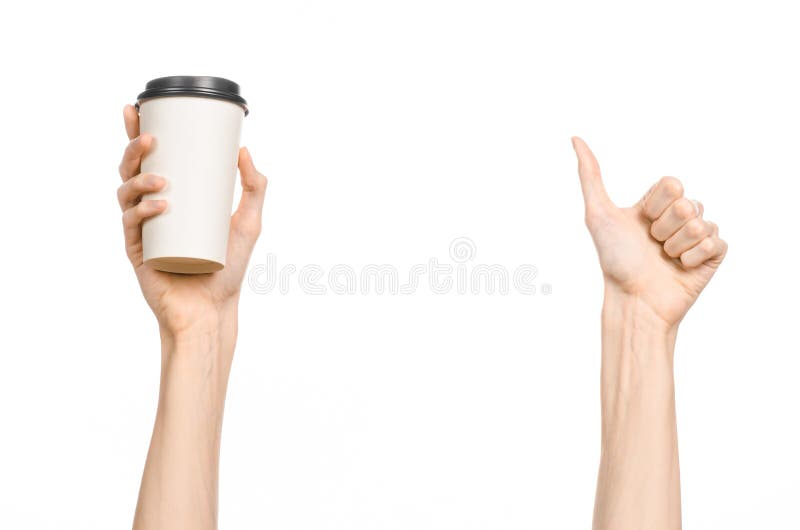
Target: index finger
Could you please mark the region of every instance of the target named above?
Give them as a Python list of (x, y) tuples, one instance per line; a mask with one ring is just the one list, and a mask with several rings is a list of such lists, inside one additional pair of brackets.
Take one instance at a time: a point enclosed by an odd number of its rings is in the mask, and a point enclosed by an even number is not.
[(131, 140), (139, 136), (139, 117), (138, 112), (133, 105), (127, 104), (123, 111), (126, 132), (129, 140)]
[(130, 141), (124, 152), (122, 161), (119, 166), (119, 173), (124, 183), (125, 182), (140, 172), (142, 158), (152, 146), (152, 137), (144, 133)]

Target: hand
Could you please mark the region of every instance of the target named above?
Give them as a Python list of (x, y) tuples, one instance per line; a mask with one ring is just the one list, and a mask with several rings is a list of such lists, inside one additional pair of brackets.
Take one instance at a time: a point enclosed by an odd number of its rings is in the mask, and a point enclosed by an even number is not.
[(218, 325), (225, 311), (235, 308), (250, 255), (261, 230), (261, 216), (267, 179), (255, 169), (251, 156), (245, 147), (240, 150), (238, 164), (243, 190), (239, 205), (231, 220), (225, 269), (214, 274), (182, 275), (158, 271), (143, 262), (141, 227), (143, 221), (164, 211), (167, 205), (165, 200), (142, 200), (142, 195), (160, 190), (167, 184), (164, 178), (156, 175), (140, 173), (141, 160), (153, 144), (153, 138), (146, 134), (139, 135), (139, 117), (135, 108), (129, 104), (124, 110), (125, 127), (130, 140), (118, 170), (123, 182), (118, 191), (119, 204), (123, 212), (122, 216), (126, 250), (146, 300), (156, 316), (163, 331), (175, 334), (203, 325)]
[(586, 223), (596, 246), (607, 288), (637, 297), (671, 328), (678, 324), (719, 267), (727, 251), (727, 244), (719, 238), (717, 225), (702, 218), (703, 208), (701, 203), (684, 198), (681, 182), (674, 177), (664, 177), (634, 206), (620, 209), (607, 196), (602, 180), (598, 163), (588, 146), (579, 138), (575, 137), (572, 142), (578, 159), (578, 169), (585, 202)]

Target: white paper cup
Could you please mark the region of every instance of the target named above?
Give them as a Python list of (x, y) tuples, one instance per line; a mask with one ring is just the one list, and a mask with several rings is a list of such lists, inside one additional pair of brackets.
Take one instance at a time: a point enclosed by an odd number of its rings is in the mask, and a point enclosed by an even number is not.
[(217, 77), (174, 76), (151, 80), (138, 98), (140, 132), (153, 136), (153, 146), (142, 162), (141, 171), (165, 177), (167, 185), (161, 192), (145, 195), (143, 199), (164, 199), (168, 201), (167, 209), (159, 215), (144, 222), (142, 229), (144, 262), (161, 271), (189, 274), (209, 273), (224, 269), (243, 116), (247, 115), (247, 107), (236, 83)]

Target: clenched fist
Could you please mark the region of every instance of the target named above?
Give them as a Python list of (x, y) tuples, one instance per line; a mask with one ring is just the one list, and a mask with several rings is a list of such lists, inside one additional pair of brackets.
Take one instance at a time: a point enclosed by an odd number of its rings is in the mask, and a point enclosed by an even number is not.
[(714, 223), (703, 219), (703, 208), (701, 203), (685, 198), (681, 181), (672, 177), (664, 177), (650, 189), (640, 201), (631, 207), (621, 209), (610, 200), (603, 185), (598, 162), (586, 143), (576, 136), (572, 141), (578, 160), (578, 169), (585, 203), (586, 223), (594, 241), (608, 288), (637, 297), (670, 327), (677, 325), (713, 276), (726, 254), (727, 244), (719, 237), (718, 228)]

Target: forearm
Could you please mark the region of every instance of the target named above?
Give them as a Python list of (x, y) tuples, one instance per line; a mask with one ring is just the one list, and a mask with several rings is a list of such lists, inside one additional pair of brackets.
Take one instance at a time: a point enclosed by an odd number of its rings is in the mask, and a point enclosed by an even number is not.
[(234, 308), (217, 321), (175, 334), (162, 330), (162, 369), (158, 408), (150, 447), (145, 466), (134, 523), (134, 530), (144, 530), (182, 528), (205, 529), (216, 528), (217, 516), (218, 468), (221, 430), (226, 390), (236, 337), (236, 312)]
[(661, 320), (638, 298), (618, 292), (612, 287), (606, 289), (602, 318), (602, 359), (601, 390), (602, 412), (602, 446), (593, 526), (597, 530), (673, 530), (681, 527), (679, 469), (673, 376), (673, 354), (677, 328), (668, 326)]

